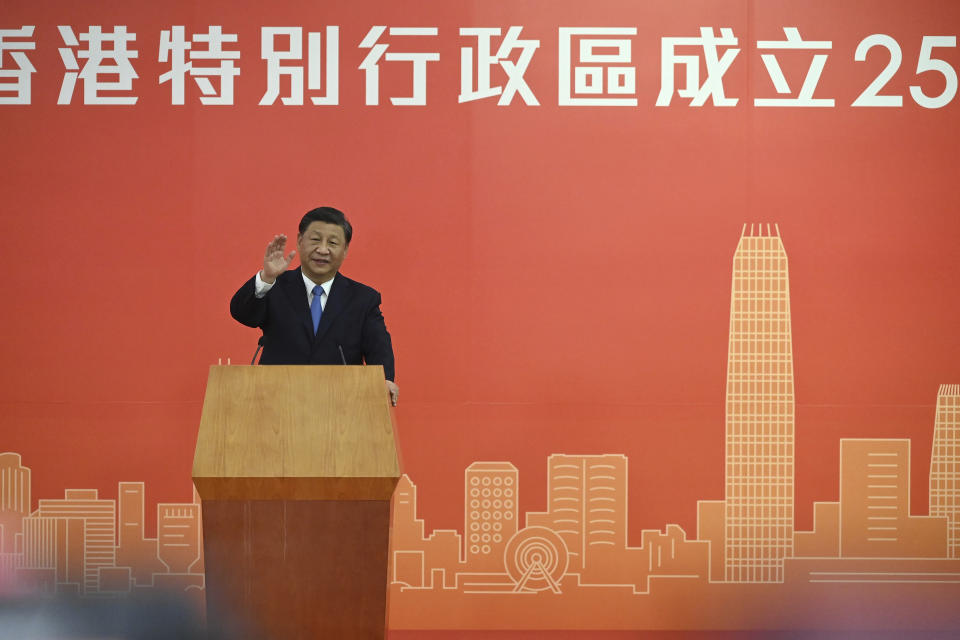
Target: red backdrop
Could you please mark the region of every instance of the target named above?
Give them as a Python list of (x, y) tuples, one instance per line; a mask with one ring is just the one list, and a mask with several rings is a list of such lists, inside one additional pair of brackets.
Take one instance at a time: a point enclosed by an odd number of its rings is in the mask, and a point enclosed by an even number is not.
[[(150, 6), (125, 3), (14, 2), (0, 11), (0, 29), (36, 24), (32, 104), (2, 106), (0, 250), (7, 259), (1, 332), (0, 451), (17, 451), (33, 472), (33, 499), (61, 496), (64, 487), (91, 487), (113, 497), (117, 480), (145, 480), (149, 501), (190, 499), (190, 470), (207, 368), (219, 359), (248, 362), (258, 335), (230, 320), (226, 304), (234, 290), (257, 270), (264, 245), (276, 233), (292, 234), (301, 213), (323, 203), (343, 208), (357, 229), (343, 273), (379, 288), (395, 345), (402, 398), (396, 415), (407, 472), (417, 483), (426, 528), (462, 528), (462, 470), (475, 460), (510, 460), (521, 472), (520, 510), (544, 509), (546, 457), (552, 453), (625, 453), (629, 458), (630, 543), (639, 545), (639, 531), (675, 522), (694, 532), (697, 500), (723, 498), (724, 399), (731, 260), (743, 223), (777, 222), (789, 257), (796, 387), (796, 528), (810, 529), (814, 500), (837, 500), (840, 437), (911, 437), (914, 512), (925, 513), (934, 402), (939, 384), (958, 381), (960, 278), (957, 175), (958, 101), (926, 110), (909, 97), (910, 84), (934, 96), (944, 89), (943, 75), (915, 72), (923, 35), (955, 35), (960, 27), (960, 6), (953, 2), (660, 2), (310, 3), (172, 2)], [(258, 106), (266, 85), (266, 64), (259, 56), (260, 26), (340, 27), (340, 105)], [(558, 27), (636, 27), (631, 62), (637, 69), (636, 107), (558, 106)], [(137, 35), (135, 106), (83, 105), (79, 89), (70, 105), (56, 105), (64, 70), (56, 25), (97, 26), (125, 25)], [(177, 23), (197, 32), (217, 23), (238, 36), (241, 54), (234, 106), (202, 106), (188, 78), (186, 106), (172, 106), (156, 53), (160, 30)], [(459, 102), (461, 26), (513, 26), (541, 42), (524, 77), (541, 105)], [(682, 96), (659, 108), (661, 37), (698, 35), (700, 26), (732, 27), (741, 50), (723, 79), (736, 107), (692, 106)], [(833, 41), (816, 96), (836, 99), (834, 108), (760, 108), (752, 99), (776, 96), (757, 49), (757, 40), (783, 40), (783, 27), (797, 27), (806, 39)], [(439, 27), (438, 36), (394, 40), (397, 50), (438, 52), (440, 61), (428, 63), (426, 106), (393, 106), (386, 97), (410, 94), (410, 63), (382, 63), (381, 105), (365, 106), (361, 38), (375, 25)], [(905, 96), (901, 108), (856, 108), (849, 106), (890, 60), (879, 46), (862, 63), (853, 60), (857, 44), (875, 32), (892, 36), (902, 48), (903, 62), (881, 93)], [(796, 91), (812, 53), (781, 54), (784, 71)], [(934, 50), (956, 70), (960, 64), (956, 47)]]

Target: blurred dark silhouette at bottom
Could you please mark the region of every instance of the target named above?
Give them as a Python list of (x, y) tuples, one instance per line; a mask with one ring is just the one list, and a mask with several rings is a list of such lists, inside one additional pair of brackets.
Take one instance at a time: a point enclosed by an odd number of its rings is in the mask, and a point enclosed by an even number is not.
[(0, 640), (142, 640), (165, 639), (190, 640), (225, 640), (239, 637), (252, 638), (248, 630), (232, 629), (207, 629), (194, 601), (168, 594), (162, 595), (155, 594), (115, 598), (45, 597), (39, 598), (0, 598)]

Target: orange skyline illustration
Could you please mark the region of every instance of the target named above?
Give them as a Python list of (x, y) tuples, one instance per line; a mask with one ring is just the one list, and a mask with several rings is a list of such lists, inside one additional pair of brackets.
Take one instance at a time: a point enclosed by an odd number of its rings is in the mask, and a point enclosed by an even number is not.
[[(725, 482), (723, 499), (698, 501), (696, 531), (688, 532), (675, 523), (641, 532), (640, 547), (628, 546), (628, 458), (623, 454), (583, 455), (555, 453), (546, 459), (547, 489), (545, 512), (519, 512), (520, 471), (509, 461), (475, 461), (463, 471), (463, 529), (426, 531), (417, 509), (417, 485), (404, 474), (394, 495), (389, 586), (389, 627), (400, 629), (753, 629), (859, 628), (960, 629), (960, 424), (960, 384), (943, 384), (937, 394), (929, 477), (929, 515), (910, 515), (910, 439), (839, 439), (839, 500), (814, 503), (812, 531), (797, 531), (794, 525), (794, 377), (787, 256), (777, 227), (744, 227), (733, 259), (725, 415)], [(23, 589), (91, 595), (119, 595), (157, 586), (202, 594), (203, 568), (199, 502), (158, 505), (157, 538), (144, 536), (144, 483), (120, 482), (117, 501), (100, 499), (95, 490), (67, 489), (63, 499), (42, 499), (31, 513), (30, 472), (15, 452), (0, 454), (0, 593)]]
[(193, 503), (157, 503), (157, 538), (147, 538), (144, 531), (145, 487), (143, 482), (119, 482), (117, 499), (101, 499), (96, 489), (66, 489), (62, 499), (39, 499), (37, 510), (31, 511), (31, 469), (22, 465), (19, 453), (0, 453), (0, 594), (35, 593), (66, 593), (84, 596), (116, 596), (152, 588), (163, 588), (197, 596), (204, 586), (200, 503), (195, 494)]
[(960, 385), (942, 385), (938, 391), (931, 462), (929, 516), (912, 516), (909, 501), (910, 440), (906, 439), (840, 439), (840, 500), (815, 503), (813, 531), (794, 530), (794, 454), (795, 408), (788, 261), (777, 226), (744, 226), (733, 260), (726, 390), (725, 499), (698, 501), (697, 530), (692, 538), (678, 524), (641, 532), (641, 547), (627, 546), (627, 458), (623, 455), (550, 455), (547, 461), (547, 512), (526, 514), (523, 524), (515, 508), (520, 477), (509, 461), (475, 462), (464, 473), (464, 532), (441, 530), (426, 534), (416, 509), (417, 487), (404, 475), (394, 497), (390, 621), (395, 628), (570, 629), (960, 628), (960, 522)]

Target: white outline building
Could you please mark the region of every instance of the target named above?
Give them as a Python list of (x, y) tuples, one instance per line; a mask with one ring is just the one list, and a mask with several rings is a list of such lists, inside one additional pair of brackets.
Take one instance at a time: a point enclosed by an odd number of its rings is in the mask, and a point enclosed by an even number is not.
[(788, 264), (778, 227), (772, 234), (769, 225), (747, 229), (745, 224), (733, 261), (726, 398), (724, 575), (728, 582), (783, 582), (783, 559), (792, 556), (794, 525), (794, 428), (795, 408)]
[(542, 526), (556, 532), (566, 544), (570, 558), (568, 572), (582, 574), (587, 580), (604, 578), (609, 568), (608, 557), (621, 555), (626, 548), (627, 534), (627, 459), (623, 454), (583, 455), (551, 454), (548, 459), (548, 511), (544, 513), (527, 513), (526, 526)]
[(99, 499), (97, 489), (66, 489), (64, 499), (41, 499), (37, 511), (25, 520), (25, 532), (28, 538), (25, 542), (26, 568), (47, 568), (58, 567), (57, 576), (58, 585), (73, 579), (64, 567), (73, 566), (75, 559), (60, 556), (65, 553), (69, 554), (70, 545), (62, 540), (78, 540), (82, 561), (82, 583), (77, 585), (79, 592), (85, 594), (100, 592), (100, 570), (116, 567), (116, 504), (114, 500)]
[(464, 526), (464, 542), (466, 563), (470, 570), (504, 572), (504, 551), (507, 541), (517, 532), (518, 506), (518, 471), (512, 463), (480, 461), (472, 464), (465, 469), (464, 490), (465, 519)]
[(12, 554), (17, 552), (16, 537), (21, 531), (21, 522), (23, 518), (29, 515), (31, 504), (31, 470), (21, 464), (21, 456), (15, 452), (0, 453), (0, 553)]

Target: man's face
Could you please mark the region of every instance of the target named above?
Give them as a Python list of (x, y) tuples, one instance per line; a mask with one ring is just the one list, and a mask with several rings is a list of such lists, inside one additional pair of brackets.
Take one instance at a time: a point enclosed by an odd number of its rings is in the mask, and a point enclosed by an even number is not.
[(343, 229), (338, 225), (317, 221), (313, 221), (304, 232), (297, 235), (297, 247), (303, 272), (313, 282), (320, 284), (332, 278), (338, 271), (347, 253), (347, 245)]

